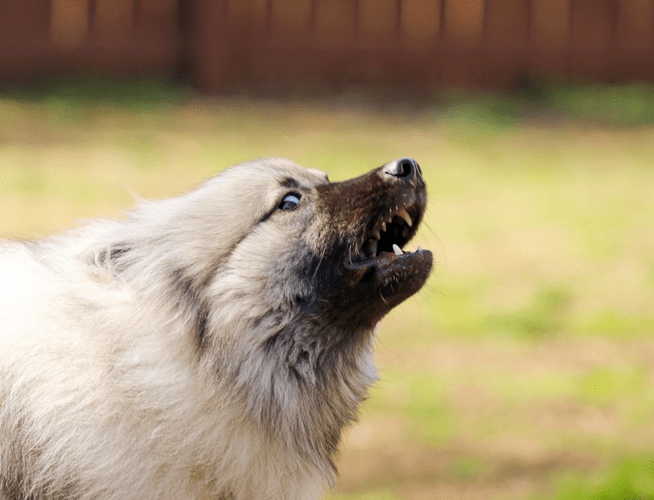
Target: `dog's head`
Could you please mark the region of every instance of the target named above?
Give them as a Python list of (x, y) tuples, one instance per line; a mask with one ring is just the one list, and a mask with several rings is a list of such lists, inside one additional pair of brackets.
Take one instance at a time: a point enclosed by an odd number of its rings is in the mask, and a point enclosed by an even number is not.
[[(235, 336), (253, 324), (260, 325), (253, 341), (263, 341), (277, 329), (290, 322), (313, 322), (306, 328), (316, 332), (330, 327), (341, 332), (368, 331), (390, 310), (420, 289), (428, 277), (432, 263), (431, 251), (419, 249), (408, 253), (402, 250), (415, 234), (423, 218), (427, 200), (425, 183), (419, 166), (413, 159), (401, 158), (348, 181), (331, 183), (323, 172), (304, 168), (284, 159), (255, 160), (229, 168), (183, 196), (141, 206), (133, 215), (133, 233), (123, 227), (124, 241), (106, 251), (114, 270), (124, 270), (126, 282), (146, 284), (146, 277), (168, 276), (167, 289), (178, 290), (179, 305), (189, 304), (198, 320), (202, 339), (207, 330)], [(145, 273), (144, 262), (151, 269)]]
[[(345, 330), (371, 329), (387, 312), (420, 289), (428, 277), (432, 263), (431, 251), (419, 249), (407, 253), (403, 249), (415, 234), (423, 218), (427, 200), (425, 184), (419, 165), (413, 159), (401, 158), (354, 179), (336, 183), (322, 182), (309, 186), (290, 178), (279, 200), (277, 218), (302, 227), (294, 245), (295, 249), (277, 258), (277, 263), (285, 271), (293, 269), (295, 290), (311, 290), (309, 296), (295, 295), (323, 321)], [(285, 296), (290, 297), (292, 291), (285, 287)]]

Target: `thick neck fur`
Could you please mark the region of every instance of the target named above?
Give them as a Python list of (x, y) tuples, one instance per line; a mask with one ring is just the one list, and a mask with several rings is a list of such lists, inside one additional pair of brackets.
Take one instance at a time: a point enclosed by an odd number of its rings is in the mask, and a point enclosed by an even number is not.
[[(238, 265), (202, 270), (185, 268), (171, 258), (174, 252), (164, 252), (158, 261), (156, 252), (136, 253), (130, 249), (146, 247), (142, 242), (131, 245), (125, 230), (120, 243), (94, 252), (90, 262), (112, 275), (109, 288), (122, 288), (131, 292), (132, 307), (151, 307), (155, 300), (164, 312), (161, 317), (176, 317), (176, 324), (159, 325), (155, 322), (144, 327), (170, 332), (170, 342), (179, 343), (180, 351), (193, 360), (200, 390), (213, 395), (217, 414), (227, 407), (238, 410), (234, 418), (246, 420), (251, 433), (246, 439), (257, 441), (259, 446), (276, 450), (274, 467), (289, 472), (310, 463), (324, 484), (332, 485), (336, 474), (334, 459), (343, 428), (355, 420), (358, 406), (366, 396), (367, 389), (377, 379), (372, 360), (374, 332), (346, 332), (326, 324), (306, 311), (307, 304), (285, 303), (271, 305), (260, 300), (269, 284), (243, 273), (243, 267)], [(161, 282), (161, 275), (168, 276), (168, 282)]]

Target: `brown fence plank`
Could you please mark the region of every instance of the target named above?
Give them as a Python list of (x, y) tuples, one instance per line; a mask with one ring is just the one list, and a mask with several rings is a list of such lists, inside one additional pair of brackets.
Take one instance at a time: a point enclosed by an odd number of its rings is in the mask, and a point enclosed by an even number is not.
[(311, 27), (311, 7), (312, 0), (275, 0), (272, 5), (271, 20), (271, 28), (273, 33), (280, 38), (285, 38), (308, 34)]
[(624, 45), (643, 48), (652, 46), (654, 39), (654, 0), (620, 0), (617, 30), (617, 41), (619, 45)]
[(51, 58), (47, 57), (51, 53), (50, 32), (50, 0), (5, 0), (0, 3), (0, 76), (4, 78), (20, 78), (51, 71), (55, 69)]
[(315, 0), (315, 36), (319, 42), (326, 47), (347, 46), (353, 43), (355, 36), (355, 31), (357, 10), (356, 0)]
[(134, 15), (134, 0), (96, 0), (96, 10), (94, 24), (94, 37), (99, 44), (106, 45), (123, 45), (129, 42), (133, 31)]
[(113, 74), (124, 75), (132, 73), (134, 66), (133, 48), (134, 42), (134, 0), (95, 0), (95, 14), (91, 20), (91, 40), (92, 46), (87, 53), (88, 63), (95, 71), (105, 74)]
[(616, 54), (612, 47), (617, 31), (618, 0), (573, 0), (571, 7), (572, 18), (571, 29), (572, 52), (570, 58), (570, 75), (574, 78), (580, 78), (584, 80), (597, 79), (608, 81), (614, 81), (616, 77)]
[(87, 0), (52, 0), (51, 14), (50, 37), (57, 46), (73, 48), (80, 45), (85, 42), (87, 37), (89, 24), (89, 13), (88, 9), (89, 5)]
[(359, 0), (358, 9), (357, 38), (362, 41), (366, 42), (370, 42), (376, 45), (382, 44), (393, 45), (397, 43), (398, 27), (398, 0)]
[(487, 52), (483, 59), (483, 78), (482, 83), (484, 87), (489, 87), (501, 90), (511, 90), (516, 88), (523, 83), (525, 77), (528, 73), (528, 57), (526, 51), (520, 50), (495, 50)]
[(5, 22), (3, 22), (3, 32), (0, 36), (0, 40), (5, 40), (14, 42), (18, 42), (26, 46), (33, 45), (42, 46), (43, 42), (49, 42), (50, 34), (51, 0), (4, 0), (3, 11)]
[(443, 85), (447, 87), (476, 88), (482, 85), (484, 79), (483, 70), (482, 72), (484, 58), (480, 51), (476, 50), (455, 50), (443, 50), (441, 57), (441, 70), (440, 79)]
[(572, 41), (574, 46), (579, 48), (592, 49), (609, 46), (612, 40), (617, 20), (618, 8), (617, 0), (572, 0)]
[(512, 88), (519, 84), (527, 70), (527, 58), (526, 54), (529, 34), (530, 12), (529, 0), (487, 0), (486, 7), (486, 23), (485, 44), (488, 53), (484, 59), (484, 85), (491, 86), (502, 89)]
[(531, 22), (530, 37), (532, 45), (538, 49), (549, 49), (565, 47), (568, 43), (570, 36), (569, 32), (570, 28), (570, 0), (531, 0)]
[(229, 36), (227, 25), (228, 6), (226, 0), (198, 0), (196, 11), (197, 15), (195, 40), (188, 50), (192, 52), (189, 56), (194, 69), (193, 78), (196, 85), (203, 90), (212, 91), (223, 90), (234, 84), (234, 76), (229, 73), (229, 54), (227, 48), (227, 43)]
[(484, 78), (483, 71), (483, 56), (479, 49), (484, 37), (484, 16), (485, 0), (444, 0), (444, 26), (443, 41), (445, 46), (442, 51), (440, 79), (445, 86), (456, 86), (468, 88), (481, 86)]
[(529, 52), (528, 69), (528, 75), (541, 79), (553, 79), (561, 81), (565, 81), (569, 72), (570, 62), (570, 55), (568, 51), (564, 49), (537, 48)]
[(654, 66), (651, 61), (654, 61), (654, 51), (650, 48), (646, 49), (616, 49), (613, 65), (612, 64), (613, 73), (611, 76), (611, 81), (622, 83), (627, 83), (637, 81), (654, 81)]
[(176, 0), (138, 0), (136, 15), (136, 45), (133, 53), (134, 61), (133, 71), (140, 74), (158, 73), (163, 74), (170, 73), (175, 66), (179, 57), (179, 52)]
[(488, 44), (494, 47), (499, 47), (524, 48), (528, 41), (529, 21), (529, 0), (487, 0), (486, 9), (486, 40)]
[(407, 44), (417, 46), (430, 46), (437, 42), (440, 34), (440, 28), (441, 18), (440, 14), (441, 8), (441, 0), (402, 0), (401, 4), (400, 25), (400, 32), (402, 40)]
[(485, 0), (445, 0), (445, 41), (447, 45), (454, 47), (472, 47), (477, 46), (482, 42), (484, 33), (484, 10)]
[(245, 26), (249, 28), (263, 30), (266, 28), (268, 15), (267, 11), (268, 7), (268, 0), (228, 0), (228, 23), (230, 27), (236, 26), (241, 27)]

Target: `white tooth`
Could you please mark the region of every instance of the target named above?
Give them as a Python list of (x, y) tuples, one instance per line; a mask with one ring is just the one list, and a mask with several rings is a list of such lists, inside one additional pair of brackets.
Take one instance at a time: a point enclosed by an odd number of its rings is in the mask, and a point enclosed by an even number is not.
[(412, 227), (413, 223), (411, 218), (406, 210), (407, 209), (402, 209), (396, 214), (400, 217), (405, 220), (409, 227)]
[(418, 246), (416, 251), (421, 251), (422, 250), (421, 246)]
[(375, 237), (378, 241), (380, 238), (380, 232), (381, 231), (377, 230), (373, 232), (373, 237)]
[(386, 231), (386, 222), (383, 222), (381, 225), (381, 231), (384, 232)]
[(385, 222), (390, 223), (392, 222), (392, 214), (391, 214), (386, 218)]
[(399, 246), (395, 244), (393, 244), (392, 247), (395, 254), (396, 255), (403, 255), (403, 253)]

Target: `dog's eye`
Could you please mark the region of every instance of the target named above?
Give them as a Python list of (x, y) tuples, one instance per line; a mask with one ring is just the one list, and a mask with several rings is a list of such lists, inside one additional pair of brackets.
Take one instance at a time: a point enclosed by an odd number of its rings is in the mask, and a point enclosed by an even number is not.
[(300, 195), (295, 193), (290, 193), (285, 195), (280, 204), (279, 207), (282, 210), (291, 210), (295, 209), (298, 205), (300, 200)]

